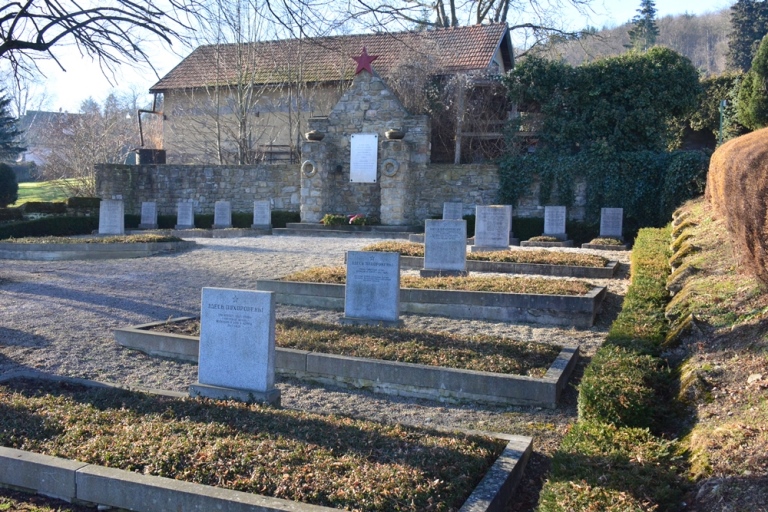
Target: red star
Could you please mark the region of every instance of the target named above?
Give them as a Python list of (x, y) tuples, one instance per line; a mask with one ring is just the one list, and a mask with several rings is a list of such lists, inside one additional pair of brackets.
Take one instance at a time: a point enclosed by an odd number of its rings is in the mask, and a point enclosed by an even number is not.
[(355, 75), (359, 74), (362, 70), (366, 70), (370, 73), (373, 74), (371, 63), (379, 57), (375, 56), (368, 55), (366, 47), (363, 47), (361, 55), (358, 57), (352, 57), (357, 63), (357, 67)]

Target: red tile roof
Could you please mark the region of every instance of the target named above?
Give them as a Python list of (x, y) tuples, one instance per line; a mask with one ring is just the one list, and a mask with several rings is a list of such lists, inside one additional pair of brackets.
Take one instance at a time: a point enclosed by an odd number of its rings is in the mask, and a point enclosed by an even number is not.
[[(487, 24), (414, 32), (337, 36), (300, 40), (296, 39), (258, 42), (242, 47), (232, 44), (219, 46), (209, 45), (199, 47), (152, 87), (149, 91), (158, 92), (171, 89), (191, 88), (238, 82), (238, 71), (252, 74), (256, 83), (278, 83), (295, 80), (297, 72), (301, 71), (303, 82), (333, 81), (352, 78), (356, 64), (351, 57), (359, 55), (364, 46), (369, 54), (380, 56), (373, 64), (374, 71), (381, 75), (406, 60), (418, 59), (418, 53), (430, 55), (439, 74), (447, 74), (487, 69), (496, 51), (502, 44), (507, 33), (507, 24)], [(238, 62), (249, 64), (238, 66)]]

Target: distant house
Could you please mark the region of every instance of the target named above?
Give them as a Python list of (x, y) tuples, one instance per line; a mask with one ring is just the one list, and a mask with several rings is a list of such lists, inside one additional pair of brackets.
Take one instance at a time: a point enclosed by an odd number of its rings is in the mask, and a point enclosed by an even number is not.
[[(477, 85), (489, 76), (510, 70), (513, 64), (512, 45), (507, 24), (487, 24), (426, 31), (283, 40), (242, 44), (200, 46), (151, 88), (150, 93), (162, 94), (163, 136), (169, 163), (251, 163), (259, 160), (292, 158), (306, 127), (307, 118), (326, 116), (354, 77), (356, 63), (352, 58), (366, 48), (369, 55), (377, 55), (372, 68), (401, 96), (411, 94), (424, 97), (421, 89), (425, 76), (439, 79), (459, 75), (475, 76)], [(436, 145), (442, 144), (449, 152), (442, 158), (453, 159), (452, 146), (458, 137), (457, 148), (461, 147), (463, 116), (452, 115), (455, 124), (449, 137), (433, 142), (433, 156), (440, 153)], [(494, 106), (487, 115), (494, 117), (495, 129), (469, 130), (465, 138), (500, 138), (500, 126), (506, 118), (506, 112)], [(463, 91), (458, 103), (464, 105)], [(441, 136), (439, 130), (434, 130), (436, 138)]]

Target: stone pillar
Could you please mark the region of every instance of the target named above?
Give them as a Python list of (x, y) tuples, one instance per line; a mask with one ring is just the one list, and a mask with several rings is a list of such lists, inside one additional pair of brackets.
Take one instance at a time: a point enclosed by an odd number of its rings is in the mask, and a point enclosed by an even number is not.
[(411, 192), (408, 186), (409, 178), (410, 151), (408, 143), (402, 140), (385, 140), (380, 142), (381, 158), (379, 164), (380, 186), (381, 198), (380, 217), (382, 225), (408, 225), (410, 220), (410, 196)]
[(310, 119), (308, 123), (310, 131), (307, 135), (316, 140), (305, 140), (302, 144), (302, 159), (300, 163), (300, 213), (302, 222), (319, 222), (325, 213), (329, 190), (329, 175), (330, 169), (328, 140), (324, 140), (327, 133), (328, 125), (327, 119)]

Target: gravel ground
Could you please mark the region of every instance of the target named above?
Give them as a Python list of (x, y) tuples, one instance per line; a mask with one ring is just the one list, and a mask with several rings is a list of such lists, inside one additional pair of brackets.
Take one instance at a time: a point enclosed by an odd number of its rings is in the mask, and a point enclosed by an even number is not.
[[(196, 381), (197, 366), (148, 356), (116, 346), (111, 329), (199, 313), (201, 287), (254, 289), (256, 279), (275, 278), (312, 266), (342, 265), (344, 251), (359, 249), (375, 240), (355, 238), (313, 238), (277, 236), (269, 237), (225, 239), (196, 239), (198, 248), (185, 252), (139, 259), (57, 262), (3, 261), (0, 267), (0, 376), (33, 369), (45, 373), (92, 379), (120, 384), (183, 391)], [(533, 436), (535, 452), (524, 477), (521, 496), (509, 510), (529, 510), (536, 499), (550, 456), (569, 424), (575, 420), (575, 389), (568, 388), (558, 409), (449, 404), (306, 384), (299, 381), (278, 378), (283, 407), (327, 413), (340, 413), (383, 421), (430, 426), (471, 428)], [(617, 280), (589, 280), (592, 284), (608, 286), (608, 295), (596, 326), (586, 331), (524, 324), (459, 320), (413, 315), (402, 315), (406, 327), (467, 333), (479, 331), (524, 340), (580, 346), (583, 357), (574, 377), (577, 381), (586, 361), (602, 342), (618, 311), (627, 286), (629, 252), (593, 251), (621, 263)], [(338, 319), (343, 313), (278, 305), (277, 317), (295, 316), (328, 321)]]

